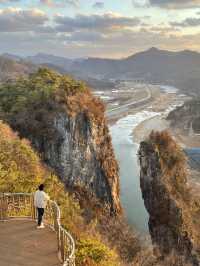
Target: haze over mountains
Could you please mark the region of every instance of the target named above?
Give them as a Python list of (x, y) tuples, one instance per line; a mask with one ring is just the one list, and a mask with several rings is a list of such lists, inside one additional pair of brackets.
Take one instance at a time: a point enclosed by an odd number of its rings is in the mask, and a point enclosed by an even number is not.
[(67, 72), (83, 79), (91, 78), (102, 79), (141, 79), (147, 82), (154, 83), (162, 83), (176, 86), (180, 88), (194, 92), (198, 92), (200, 87), (200, 53), (192, 51), (186, 50), (178, 52), (173, 52), (164, 50), (160, 50), (156, 48), (151, 48), (149, 50), (135, 54), (127, 58), (121, 59), (107, 59), (97, 58), (75, 59), (74, 60), (47, 54), (38, 54), (34, 56), (30, 56), (25, 58), (19, 58), (18, 56), (5, 54), (3, 56), (10, 59), (16, 60), (22, 64), (23, 63), (28, 61), (34, 64), (46, 64), (61, 72)]
[(37, 69), (37, 66), (29, 62), (24, 61), (19, 58), (15, 57), (7, 54), (3, 56), (0, 56), (0, 81), (2, 81), (10, 79), (14, 79), (22, 75), (26, 75), (33, 72)]

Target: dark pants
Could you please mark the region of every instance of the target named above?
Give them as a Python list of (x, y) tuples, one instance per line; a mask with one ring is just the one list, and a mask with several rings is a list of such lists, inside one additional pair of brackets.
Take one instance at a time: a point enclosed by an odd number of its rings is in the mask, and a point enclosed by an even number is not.
[(40, 226), (42, 222), (42, 220), (44, 213), (44, 208), (37, 208), (38, 214), (38, 226)]

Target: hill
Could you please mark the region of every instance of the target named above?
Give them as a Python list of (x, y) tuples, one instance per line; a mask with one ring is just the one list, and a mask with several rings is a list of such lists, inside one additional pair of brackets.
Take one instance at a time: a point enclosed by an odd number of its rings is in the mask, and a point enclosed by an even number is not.
[(20, 76), (25, 76), (29, 74), (35, 72), (38, 67), (29, 62), (29, 63), (22, 60), (18, 60), (16, 61), (7, 57), (8, 56), (0, 56), (0, 81), (13, 80)]
[(76, 76), (85, 79), (89, 77), (99, 79), (141, 79), (151, 83), (162, 83), (179, 87), (187, 92), (194, 93), (199, 93), (200, 81), (200, 53), (192, 51), (186, 50), (178, 52), (174, 52), (162, 50), (155, 48), (148, 49), (149, 50), (135, 54), (127, 58), (115, 60), (111, 59), (91, 58), (76, 60), (72, 60), (60, 57), (57, 57), (49, 55), (39, 55), (28, 57), (28, 60), (35, 63), (50, 63), (62, 67), (66, 72), (71, 73)]
[(119, 60), (115, 60), (92, 58), (85, 60), (81, 62), (75, 62), (71, 68), (73, 72), (81, 73), (82, 76), (86, 75), (95, 77), (99, 78), (99, 77), (119, 79), (142, 79), (147, 82), (154, 83), (162, 83), (176, 86), (187, 91), (197, 92), (199, 90), (200, 80), (200, 54), (196, 52), (190, 51), (173, 52), (161, 50), (154, 48), (152, 48), (144, 52), (138, 53), (134, 55), (124, 59)]
[(200, 53), (192, 51), (186, 50), (178, 52), (174, 52), (162, 50), (155, 48), (148, 49), (149, 50), (135, 54), (127, 58), (115, 60), (111, 59), (94, 58), (80, 59), (70, 59), (63, 57), (45, 54), (42, 53), (22, 59), (15, 55), (5, 55), (0, 58), (0, 61), (5, 61), (0, 65), (5, 65), (6, 69), (0, 66), (2, 69), (0, 79), (10, 77), (12, 73), (14, 77), (18, 74), (30, 72), (39, 65), (47, 66), (60, 72), (61, 73), (68, 73), (78, 78), (85, 80), (101, 80), (116, 79), (114, 80), (123, 79), (135, 79), (144, 80), (145, 82), (159, 84), (165, 84), (175, 86), (192, 95), (200, 94)]
[(30, 56), (26, 57), (26, 61), (31, 62), (38, 65), (45, 64), (55, 65), (66, 70), (69, 69), (73, 61), (73, 60), (66, 58), (53, 55), (41, 53), (39, 53), (34, 56)]

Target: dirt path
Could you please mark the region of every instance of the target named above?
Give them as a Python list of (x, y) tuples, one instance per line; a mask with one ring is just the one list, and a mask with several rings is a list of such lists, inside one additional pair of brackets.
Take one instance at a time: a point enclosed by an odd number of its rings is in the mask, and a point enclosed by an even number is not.
[(57, 252), (56, 238), (56, 234), (48, 228), (42, 229), (36, 229), (36, 224), (31, 221), (11, 221), (5, 222), (0, 222), (0, 265), (3, 266), (56, 266), (61, 265), (58, 259)]

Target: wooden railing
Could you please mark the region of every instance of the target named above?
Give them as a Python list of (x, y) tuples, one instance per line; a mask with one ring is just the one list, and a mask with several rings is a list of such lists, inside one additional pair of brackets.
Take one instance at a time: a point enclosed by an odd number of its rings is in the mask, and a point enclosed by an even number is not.
[[(49, 201), (45, 210), (44, 223), (50, 227), (50, 228), (56, 232), (57, 238), (58, 251), (63, 263), (63, 266), (75, 266), (75, 243), (72, 237), (61, 225), (60, 220), (61, 216), (60, 209), (55, 201)], [(34, 201), (33, 194), (25, 193), (0, 193), (0, 221), (5, 221), (9, 219), (18, 218), (24, 218), (29, 219), (36, 220), (37, 216), (37, 212), (34, 206)]]

